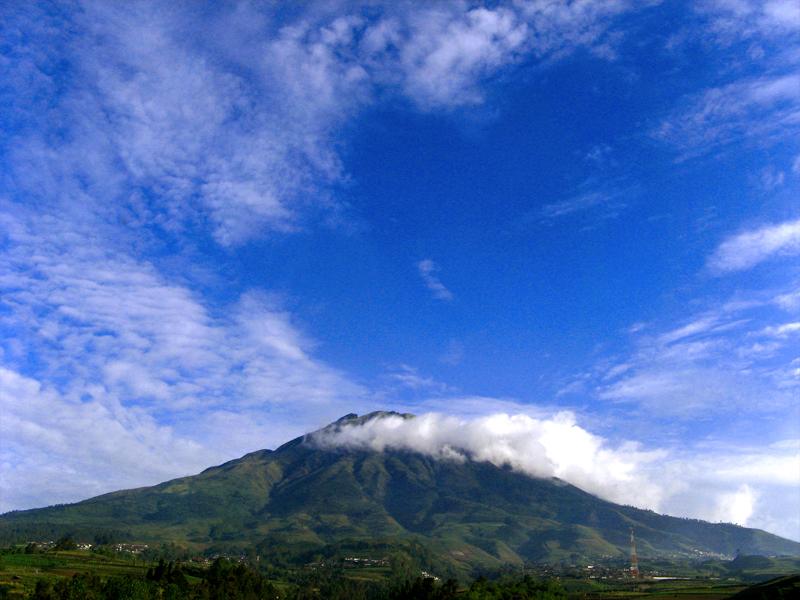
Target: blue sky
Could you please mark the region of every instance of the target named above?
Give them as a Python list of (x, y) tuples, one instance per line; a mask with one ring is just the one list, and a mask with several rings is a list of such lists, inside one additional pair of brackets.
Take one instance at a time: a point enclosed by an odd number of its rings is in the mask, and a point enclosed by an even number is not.
[(793, 0), (668, 2), (523, 0), (491, 3), (309, 2), (282, 9), (268, 3), (12, 3), (2, 9), (0, 100), (0, 429), (0, 510), (41, 506), (187, 474), (255, 449), (273, 446), (348, 413), (390, 408), (425, 413), (450, 444), (459, 431), (478, 432), (518, 453), (545, 448), (532, 472), (558, 475), (605, 497), (674, 514), (752, 525), (800, 540), (800, 7)]

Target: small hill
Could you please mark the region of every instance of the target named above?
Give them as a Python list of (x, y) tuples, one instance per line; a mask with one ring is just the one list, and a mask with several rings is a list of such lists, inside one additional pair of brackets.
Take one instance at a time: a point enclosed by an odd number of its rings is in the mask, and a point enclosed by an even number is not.
[(795, 599), (800, 597), (800, 575), (785, 576), (778, 577), (765, 582), (753, 585), (732, 596), (730, 600), (788, 600)]
[[(54, 539), (66, 533), (90, 542), (94, 536), (149, 543), (173, 542), (200, 549), (255, 549), (267, 555), (279, 548), (295, 552), (316, 551), (345, 543), (417, 544), (457, 567), (490, 566), (527, 561), (573, 561), (579, 558), (626, 557), (630, 530), (635, 529), (640, 556), (696, 556), (702, 553), (764, 555), (800, 555), (800, 544), (757, 529), (671, 517), (605, 501), (557, 479), (538, 479), (484, 462), (438, 460), (413, 452), (319, 449), (304, 435), (273, 451), (261, 450), (190, 476), (149, 487), (114, 492), (73, 504), (6, 513), (0, 516), (0, 540)], [(329, 427), (381, 417), (384, 412), (363, 416), (347, 415)]]

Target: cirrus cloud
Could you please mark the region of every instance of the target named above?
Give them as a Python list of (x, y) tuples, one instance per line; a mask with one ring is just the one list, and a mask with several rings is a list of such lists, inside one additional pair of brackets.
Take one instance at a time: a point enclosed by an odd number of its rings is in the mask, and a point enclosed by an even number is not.
[(708, 266), (715, 274), (725, 274), (749, 269), (771, 258), (782, 255), (786, 256), (800, 253), (800, 220), (793, 220), (780, 223), (767, 225), (754, 229), (741, 232), (726, 239), (717, 248), (708, 260)]

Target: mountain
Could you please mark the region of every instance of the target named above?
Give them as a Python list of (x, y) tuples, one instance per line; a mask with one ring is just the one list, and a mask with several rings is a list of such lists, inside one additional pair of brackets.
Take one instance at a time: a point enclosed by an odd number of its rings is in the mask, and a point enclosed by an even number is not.
[[(639, 556), (697, 556), (703, 553), (727, 554), (800, 555), (800, 544), (757, 529), (671, 517), (606, 501), (557, 479), (538, 479), (484, 462), (439, 460), (407, 451), (378, 452), (348, 449), (321, 449), (313, 444), (311, 436), (300, 437), (273, 451), (261, 450), (193, 475), (149, 487), (114, 492), (73, 504), (0, 514), (0, 541), (17, 541), (68, 534), (91, 541), (94, 536), (149, 543), (174, 542), (195, 549), (256, 549), (261, 554), (322, 552), (335, 547), (387, 547), (412, 544), (458, 568), (528, 562), (628, 556), (630, 529), (635, 531)], [(350, 414), (327, 427), (332, 429), (385, 415), (375, 412), (362, 418)]]

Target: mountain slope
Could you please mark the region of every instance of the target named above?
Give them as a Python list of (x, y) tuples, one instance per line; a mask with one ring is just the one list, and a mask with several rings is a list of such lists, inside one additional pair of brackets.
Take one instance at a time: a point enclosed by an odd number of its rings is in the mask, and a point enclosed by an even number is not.
[[(758, 530), (670, 517), (605, 501), (561, 481), (537, 479), (487, 463), (437, 460), (411, 452), (378, 452), (318, 449), (303, 436), (273, 451), (261, 450), (193, 476), (169, 481), (156, 486), (111, 493), (74, 504), (10, 513), (0, 516), (0, 537), (6, 540), (58, 535), (67, 532), (86, 537), (110, 531), (118, 538), (147, 542), (173, 541), (198, 547), (243, 548), (254, 546), (267, 553), (271, 547), (319, 548), (345, 540), (420, 540), (438, 555), (465, 565), (564, 559), (574, 554), (591, 557), (627, 555), (630, 528), (635, 529), (640, 555), (694, 554), (698, 552), (800, 555), (800, 544)], [(355, 421), (353, 414), (336, 423)]]

